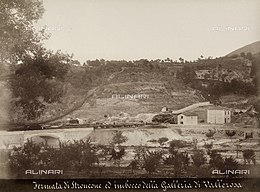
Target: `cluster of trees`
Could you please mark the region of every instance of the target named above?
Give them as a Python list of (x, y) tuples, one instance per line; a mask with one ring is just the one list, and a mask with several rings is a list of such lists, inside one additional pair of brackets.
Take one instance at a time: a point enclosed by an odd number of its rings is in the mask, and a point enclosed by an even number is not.
[(253, 58), (252, 53), (250, 52), (244, 53), (246, 52), (242, 52), (239, 54), (235, 54), (231, 55), (231, 58), (235, 58), (239, 57), (239, 56), (249, 60), (252, 60)]
[(252, 83), (250, 82), (245, 82), (241, 80), (235, 79), (231, 80), (231, 82), (217, 81), (209, 81), (207, 87), (201, 85), (201, 83), (197, 80), (196, 79), (195, 69), (191, 67), (187, 66), (184, 66), (183, 70), (177, 73), (177, 78), (182, 79), (184, 83), (185, 84), (190, 86), (193, 88), (200, 90), (203, 96), (208, 99), (208, 100), (213, 101), (219, 100), (220, 96), (232, 93), (234, 94), (245, 95), (256, 95), (257, 93), (256, 78)]
[(219, 94), (225, 95), (223, 94), (231, 93), (243, 95), (256, 95), (257, 93), (257, 88), (254, 84), (249, 82), (246, 82), (239, 80), (234, 79), (230, 81), (232, 82), (221, 82), (223, 81), (211, 83), (206, 90), (210, 93), (208, 94), (213, 94), (219, 96), (221, 95)]
[[(21, 178), (26, 177), (25, 170), (59, 170), (68, 171), (73, 170), (79, 175), (82, 171), (88, 172), (94, 164), (98, 163), (98, 159), (96, 155), (96, 148), (91, 144), (90, 140), (82, 141), (84, 140), (69, 142), (61, 143), (58, 149), (53, 148), (42, 144), (36, 144), (31, 140), (27, 140), (23, 147), (14, 147), (9, 156), (9, 165), (11, 173), (13, 173), (15, 177)], [(29, 178), (32, 175), (28, 175)], [(50, 177), (50, 175), (47, 176)]]

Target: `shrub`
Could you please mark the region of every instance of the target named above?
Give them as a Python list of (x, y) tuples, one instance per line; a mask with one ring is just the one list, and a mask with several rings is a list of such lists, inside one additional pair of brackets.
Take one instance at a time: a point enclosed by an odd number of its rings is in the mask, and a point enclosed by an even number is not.
[(173, 165), (174, 167), (174, 177), (179, 177), (181, 174), (182, 173), (187, 170), (187, 168), (189, 165), (190, 158), (186, 152), (177, 152), (174, 154), (172, 154), (168, 157), (164, 159), (164, 164), (169, 165)]
[(178, 140), (172, 140), (171, 142), (170, 140), (169, 147), (169, 153), (171, 154), (175, 154), (177, 148), (177, 151), (180, 147), (181, 148), (186, 147), (187, 146), (187, 142), (186, 141)]
[(256, 161), (255, 156), (256, 158), (254, 150), (250, 149), (246, 149), (248, 150), (243, 151), (244, 164), (248, 164), (246, 163), (250, 164), (252, 160), (253, 165), (254, 164), (256, 164)]
[(168, 141), (169, 139), (166, 137), (162, 137), (158, 139), (158, 142), (161, 146), (165, 144), (164, 143)]
[(210, 158), (209, 162), (209, 166), (214, 169), (221, 169), (223, 167), (224, 161), (223, 157), (215, 150), (211, 151), (211, 153), (209, 154)]
[(205, 137), (212, 138), (213, 137), (216, 132), (217, 131), (214, 131), (210, 129), (205, 135), (207, 136)]
[(198, 168), (205, 164), (207, 159), (206, 158), (204, 153), (203, 150), (195, 150), (194, 154), (191, 156), (193, 161), (193, 165)]
[(148, 152), (148, 156), (147, 154), (144, 160), (144, 164), (143, 166), (148, 173), (151, 174), (155, 172), (158, 167), (160, 163), (160, 161), (162, 157), (162, 153), (160, 152)]

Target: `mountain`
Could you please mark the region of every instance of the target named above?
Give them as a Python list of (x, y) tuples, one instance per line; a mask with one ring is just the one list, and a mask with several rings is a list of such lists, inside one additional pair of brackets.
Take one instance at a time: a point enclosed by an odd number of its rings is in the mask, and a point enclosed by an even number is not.
[(230, 57), (237, 54), (238, 55), (240, 55), (241, 52), (248, 53), (246, 52), (251, 52), (253, 56), (254, 55), (259, 54), (260, 52), (260, 41), (259, 41), (252, 43), (248, 45), (247, 45), (235, 50), (236, 51), (233, 51), (225, 56)]

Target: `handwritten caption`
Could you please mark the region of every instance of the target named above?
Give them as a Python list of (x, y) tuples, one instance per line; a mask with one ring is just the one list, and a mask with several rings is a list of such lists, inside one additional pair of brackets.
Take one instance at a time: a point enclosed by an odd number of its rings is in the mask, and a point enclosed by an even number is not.
[(104, 190), (118, 189), (122, 190), (123, 189), (162, 189), (164, 192), (171, 189), (197, 189), (202, 188), (215, 189), (238, 188), (242, 188), (243, 186), (241, 182), (231, 181), (224, 181), (220, 179), (213, 180), (197, 180), (195, 179), (190, 181), (182, 180), (181, 181), (176, 179), (177, 180), (163, 180), (159, 182), (154, 180), (146, 181), (130, 182), (132, 181), (127, 180), (123, 182), (113, 181), (108, 181), (99, 183), (95, 182), (91, 183), (89, 182), (73, 181), (75, 180), (69, 181), (64, 180), (60, 182), (48, 183), (48, 184), (37, 181), (33, 181), (33, 190), (64, 190), (68, 189), (73, 190), (96, 189), (106, 189)]

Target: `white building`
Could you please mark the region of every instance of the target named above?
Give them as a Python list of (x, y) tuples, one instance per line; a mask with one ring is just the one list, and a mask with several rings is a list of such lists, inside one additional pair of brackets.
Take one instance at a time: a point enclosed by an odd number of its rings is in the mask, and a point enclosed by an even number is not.
[(168, 112), (170, 110), (166, 107), (163, 107), (161, 111), (162, 112)]
[(177, 116), (177, 121), (179, 125), (197, 125), (198, 123), (198, 116), (192, 113), (186, 112), (184, 113), (182, 113)]
[(214, 124), (220, 124), (231, 123), (231, 111), (232, 110), (223, 108), (217, 107), (216, 108), (208, 109), (207, 112), (207, 123)]

